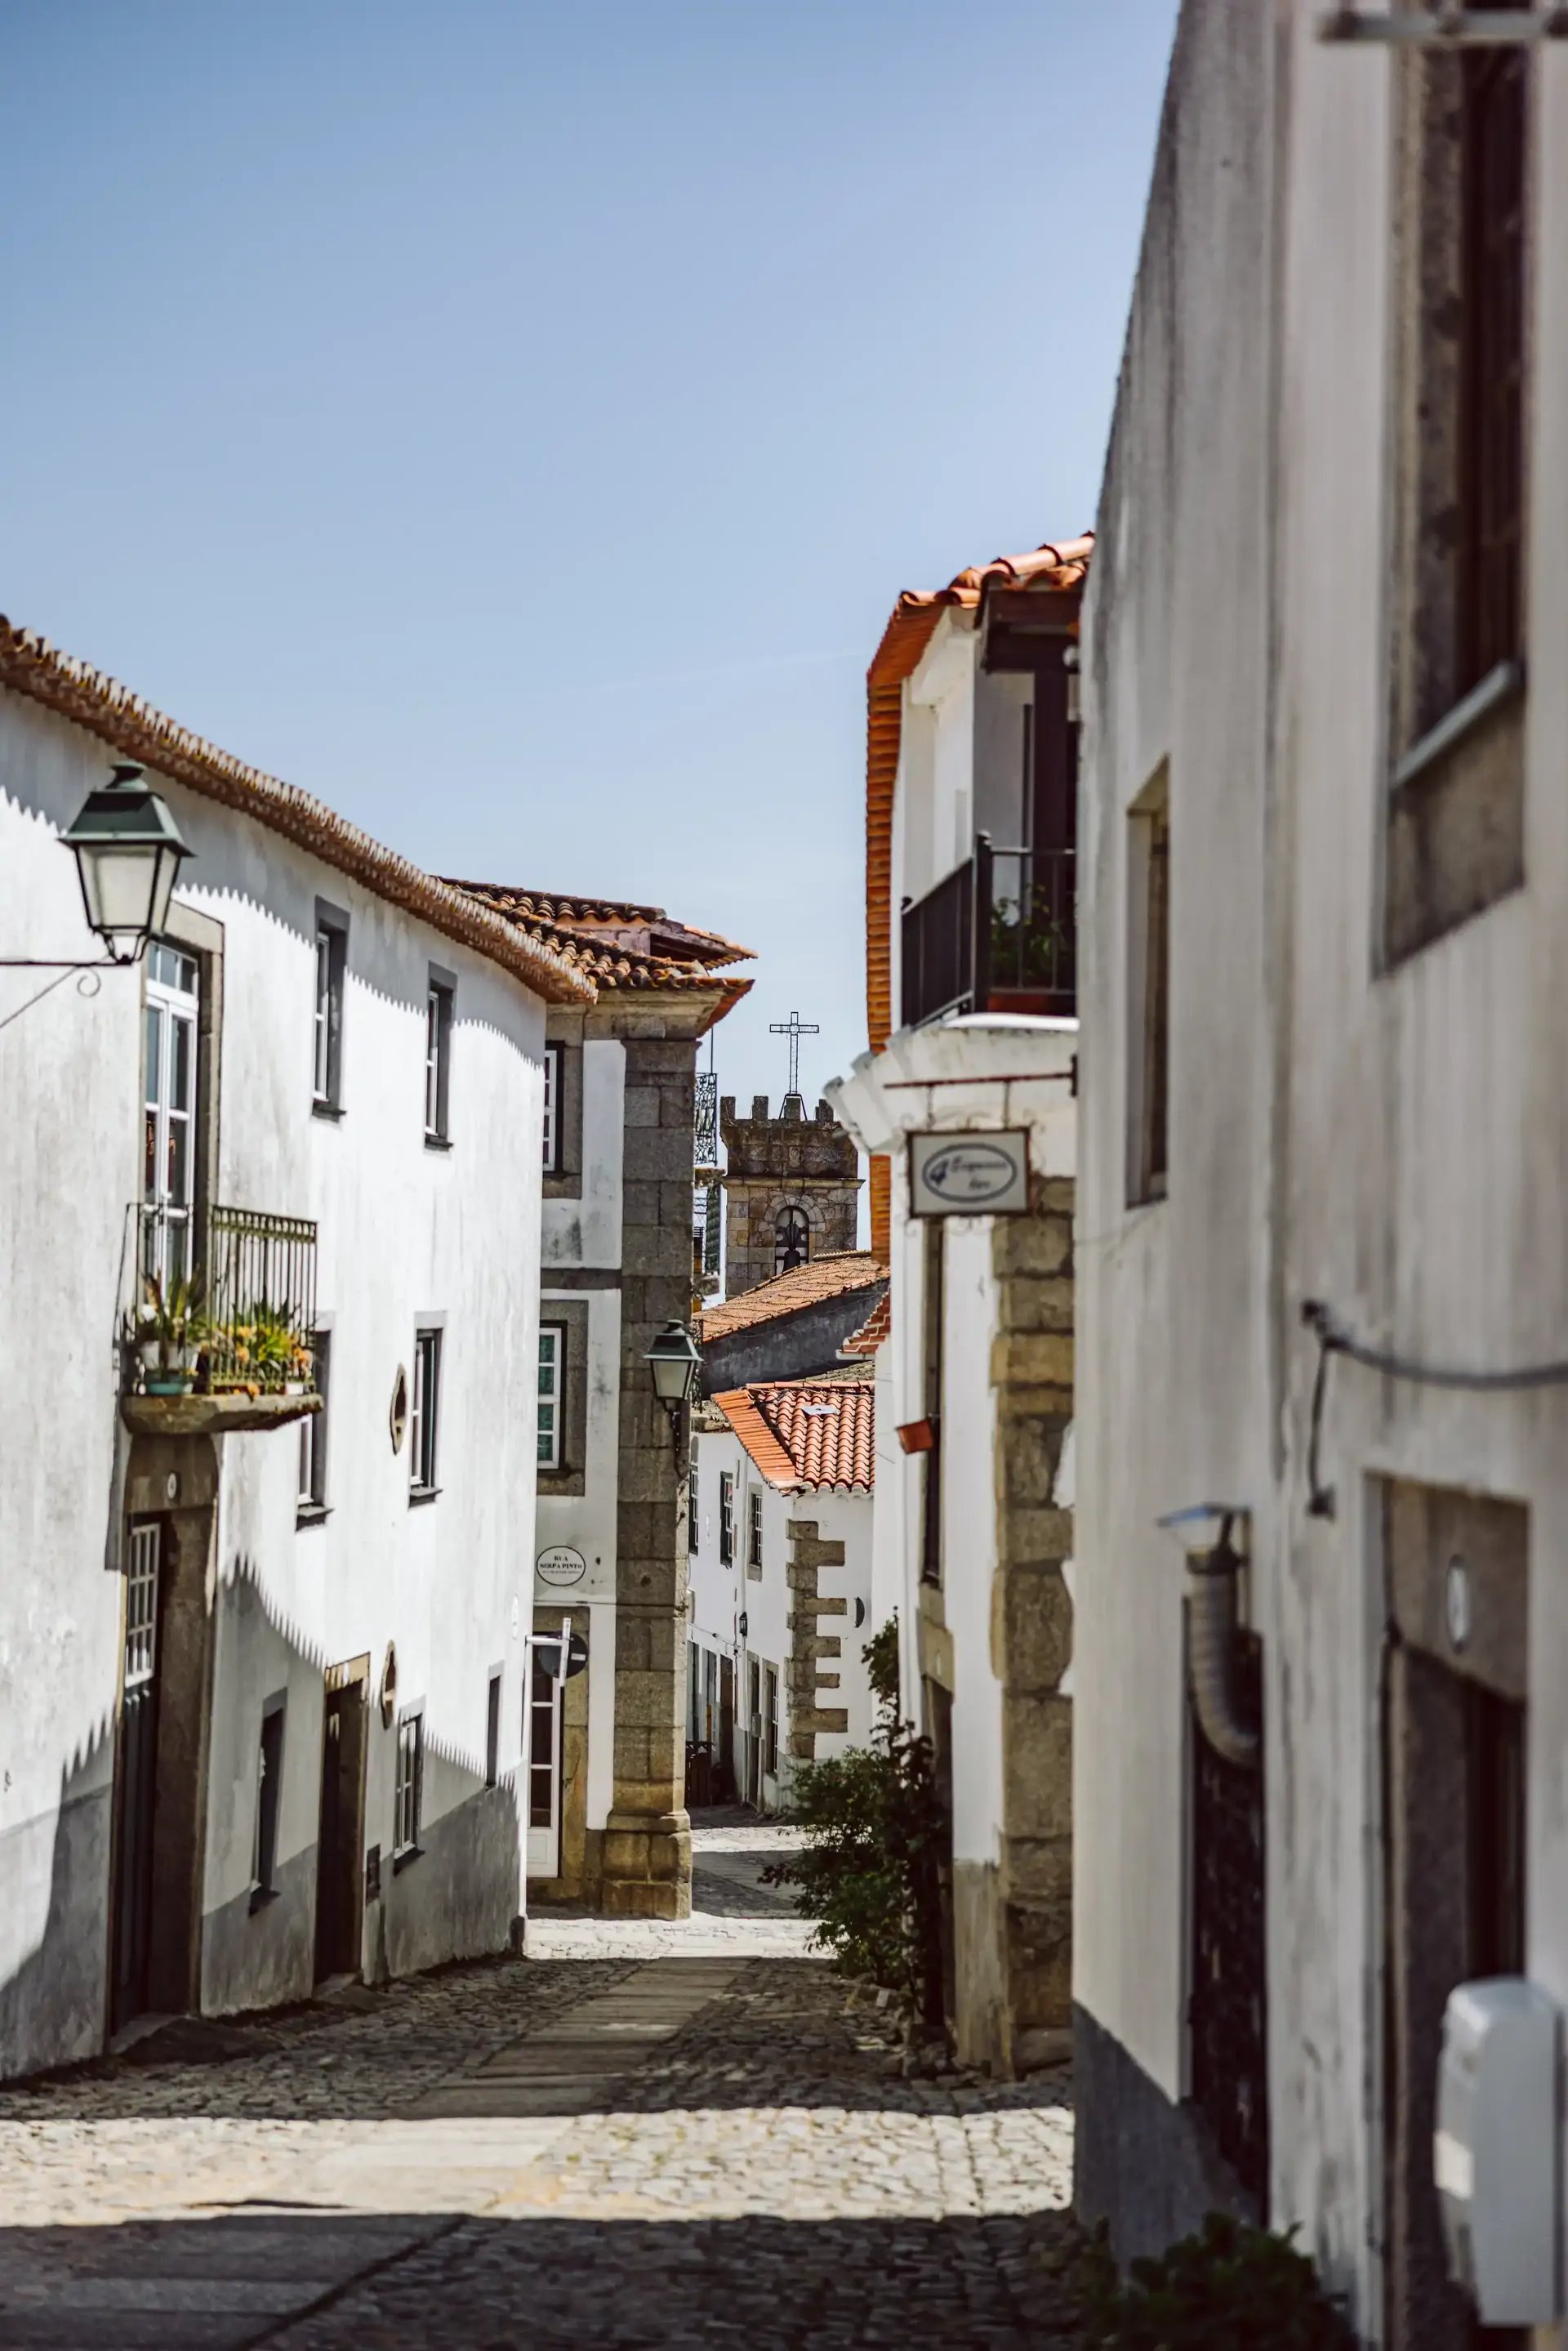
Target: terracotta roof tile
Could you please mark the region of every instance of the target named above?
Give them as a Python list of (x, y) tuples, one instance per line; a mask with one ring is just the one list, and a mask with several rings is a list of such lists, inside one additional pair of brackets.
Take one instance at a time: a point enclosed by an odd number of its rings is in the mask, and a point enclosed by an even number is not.
[[(969, 569), (936, 592), (907, 591), (900, 595), (867, 673), (867, 840), (866, 874), (867, 1040), (872, 1050), (880, 1052), (892, 1030), (891, 963), (893, 801), (900, 751), (903, 684), (917, 667), (945, 610), (978, 611), (992, 587), (1020, 587), (1048, 593), (1077, 590), (1086, 574), (1095, 536), (1089, 532), (1077, 538)], [(886, 1254), (890, 1245), (890, 1169), (884, 1158), (873, 1157), (868, 1188), (873, 1247)]]
[(845, 1358), (866, 1358), (874, 1356), (881, 1343), (891, 1335), (891, 1289), (878, 1300), (867, 1322), (843, 1343), (839, 1352)]
[(829, 1488), (871, 1493), (875, 1474), (875, 1392), (869, 1380), (856, 1382), (809, 1380), (759, 1384), (713, 1398), (763, 1476), (779, 1491)]
[(753, 952), (716, 935), (688, 926), (656, 908), (604, 900), (566, 899), (507, 885), (453, 881), (448, 885), (483, 905), (524, 935), (547, 944), (591, 978), (599, 993), (637, 989), (689, 990), (720, 988), (722, 998), (708, 1026), (722, 1019), (753, 986), (751, 979), (722, 975), (719, 967), (752, 957)]
[(109, 676), (0, 615), (0, 683), (80, 726), (115, 749), (205, 797), (252, 818), (429, 925), (435, 931), (489, 956), (551, 1003), (591, 1003), (596, 992), (593, 974), (561, 936), (544, 930), (521, 934), (473, 898), (385, 847), (314, 797), (254, 768), (185, 728)]
[(830, 1298), (887, 1280), (888, 1265), (868, 1250), (826, 1253), (788, 1272), (776, 1275), (732, 1300), (702, 1311), (699, 1338), (703, 1344)]

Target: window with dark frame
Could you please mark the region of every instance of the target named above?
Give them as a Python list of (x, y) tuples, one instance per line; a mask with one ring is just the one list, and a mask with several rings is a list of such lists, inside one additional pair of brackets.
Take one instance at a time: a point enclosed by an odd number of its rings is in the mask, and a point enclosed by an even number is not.
[(921, 1509), (921, 1581), (939, 1586), (941, 1581), (941, 1465), (945, 1240), (945, 1218), (934, 1216), (924, 1222), (922, 1306), (922, 1393), (924, 1415), (932, 1430), (932, 1442), (923, 1455), (924, 1473)]
[(412, 1498), (428, 1498), (437, 1491), (438, 1445), (442, 1332), (438, 1328), (426, 1328), (416, 1332), (414, 1353), (414, 1372), (410, 1422), (410, 1484)]
[(689, 1471), (687, 1502), (689, 1553), (694, 1555), (698, 1552), (700, 1540), (699, 1475), (695, 1444), (693, 1445), (691, 1459)]
[(779, 1758), (779, 1744), (778, 1703), (779, 1677), (775, 1667), (767, 1666), (764, 1676), (763, 1736), (764, 1740), (764, 1771), (768, 1777), (777, 1777)]
[[(1460, 57), (1459, 171), (1461, 321), (1459, 395), (1459, 543), (1456, 581), (1456, 700), (1462, 699), (1501, 665), (1517, 661), (1523, 651), (1521, 577), (1524, 494), (1524, 383), (1526, 351), (1525, 198), (1528, 128), (1528, 57), (1521, 46), (1480, 48)], [(1471, 0), (1480, 9), (1510, 0)]]
[(566, 1332), (564, 1323), (544, 1322), (540, 1324), (536, 1419), (536, 1458), (538, 1468), (554, 1470), (562, 1467)]
[(316, 964), (313, 1022), (313, 1108), (323, 1113), (334, 1113), (341, 1109), (341, 1080), (343, 1008), (347, 959), (347, 929), (344, 923), (330, 918), (318, 905), (316, 935)]
[(425, 1138), (428, 1144), (444, 1144), (449, 1142), (450, 1062), (455, 992), (450, 980), (431, 972), (428, 988), (425, 1068)]
[(500, 1738), (503, 1687), (503, 1673), (498, 1668), (491, 1674), (488, 1684), (485, 1758), (485, 1787), (493, 1789), (498, 1785), (500, 1764)]
[(763, 1499), (760, 1491), (754, 1489), (748, 1495), (748, 1567), (759, 1573), (763, 1567)]
[(256, 1907), (275, 1895), (285, 1718), (285, 1705), (281, 1699), (269, 1705), (263, 1716), (258, 1744), (258, 1778), (253, 1849), (251, 1907)]
[(719, 1558), (721, 1566), (733, 1565), (734, 1554), (733, 1493), (734, 1479), (731, 1472), (721, 1472), (719, 1483)]
[(300, 1519), (320, 1518), (327, 1511), (327, 1438), (330, 1380), (330, 1333), (318, 1330), (311, 1334), (316, 1385), (321, 1401), (318, 1411), (301, 1418), (299, 1432), (299, 1475), (297, 1504)]
[(423, 1708), (400, 1715), (398, 1725), (394, 1802), (394, 1869), (419, 1855), (421, 1825), (424, 1733)]
[(1129, 964), (1127, 1026), (1128, 1201), (1134, 1206), (1164, 1198), (1168, 1188), (1170, 990), (1170, 830), (1168, 772), (1163, 765), (1129, 812), (1127, 849)]
[(563, 1123), (562, 1106), (564, 1052), (561, 1044), (546, 1044), (544, 1053), (543, 1072), (543, 1170), (547, 1176), (561, 1173)]

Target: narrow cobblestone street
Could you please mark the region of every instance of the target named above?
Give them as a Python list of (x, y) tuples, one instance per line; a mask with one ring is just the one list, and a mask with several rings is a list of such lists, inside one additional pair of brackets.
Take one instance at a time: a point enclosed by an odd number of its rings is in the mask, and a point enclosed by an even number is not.
[(717, 1826), (699, 1830), (694, 1917), (679, 1928), (556, 1917), (532, 1921), (528, 1959), (458, 1966), (373, 1992), (347, 1984), (296, 2012), (229, 2023), (174, 2022), (115, 2057), (0, 2094), (0, 2341), (9, 2346), (284, 2346), (301, 2351), (423, 2346), (747, 2345), (785, 2351), (848, 2344), (1059, 2345), (1073, 2339), (1064, 2291), (1072, 2128), (1064, 2078), (1042, 2074), (1012, 2085), (907, 2076), (888, 2019), (803, 1949), (807, 1931), (758, 1878), (779, 1832)]

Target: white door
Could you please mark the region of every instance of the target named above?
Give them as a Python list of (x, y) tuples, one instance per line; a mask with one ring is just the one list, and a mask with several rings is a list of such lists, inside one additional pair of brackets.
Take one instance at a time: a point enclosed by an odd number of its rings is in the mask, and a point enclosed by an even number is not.
[(563, 1684), (535, 1662), (531, 1666), (527, 1703), (526, 1742), (528, 1804), (526, 1874), (529, 1878), (554, 1879), (560, 1876), (562, 1769), (561, 1736)]

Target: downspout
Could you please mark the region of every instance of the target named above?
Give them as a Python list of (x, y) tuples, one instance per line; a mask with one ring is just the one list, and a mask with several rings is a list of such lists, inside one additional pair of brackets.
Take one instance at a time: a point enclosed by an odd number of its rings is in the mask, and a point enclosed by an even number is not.
[(1195, 1708), (1205, 1738), (1225, 1761), (1250, 1771), (1258, 1768), (1262, 1740), (1258, 1726), (1246, 1720), (1241, 1708), (1237, 1667), (1238, 1583), (1242, 1560), (1231, 1542), (1231, 1516), (1227, 1512), (1213, 1549), (1188, 1553), (1187, 1564), (1190, 1580), (1187, 1616), (1188, 1666)]

